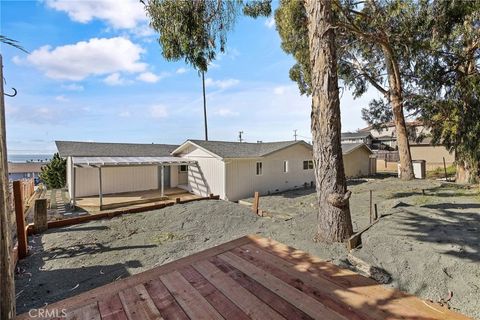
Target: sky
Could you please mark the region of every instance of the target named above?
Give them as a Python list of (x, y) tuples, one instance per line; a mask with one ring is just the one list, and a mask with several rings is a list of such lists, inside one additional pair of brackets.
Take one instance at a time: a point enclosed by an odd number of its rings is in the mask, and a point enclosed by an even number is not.
[[(14, 98), (5, 97), (8, 154), (51, 153), (56, 151), (54, 140), (179, 144), (188, 139), (204, 139), (201, 77), (197, 71), (183, 61), (169, 62), (162, 57), (157, 33), (150, 29), (143, 5), (137, 0), (78, 0), (7, 1), (1, 0), (0, 34), (18, 40), (29, 54), (5, 45), (0, 46), (4, 67), (5, 91), (10, 94), (12, 86), (19, 92)], [(300, 139), (310, 141), (310, 98), (300, 95), (296, 84), (289, 79), (288, 72), (294, 62), (293, 58), (282, 51), (273, 18), (253, 19), (241, 16), (228, 38), (226, 52), (217, 56), (206, 75), (209, 140), (237, 141), (240, 130), (246, 142), (292, 140), (295, 128)], [(371, 90), (361, 98), (354, 100), (348, 91), (341, 89), (341, 109), (342, 131), (354, 131), (366, 125), (361, 118), (361, 111), (377, 93)]]

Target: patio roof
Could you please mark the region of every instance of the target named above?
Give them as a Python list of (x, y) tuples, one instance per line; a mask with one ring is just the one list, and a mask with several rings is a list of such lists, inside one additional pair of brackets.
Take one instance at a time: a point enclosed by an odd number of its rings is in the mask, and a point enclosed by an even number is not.
[(106, 167), (123, 166), (146, 165), (184, 165), (195, 164), (197, 161), (182, 158), (174, 157), (72, 157), (74, 167)]

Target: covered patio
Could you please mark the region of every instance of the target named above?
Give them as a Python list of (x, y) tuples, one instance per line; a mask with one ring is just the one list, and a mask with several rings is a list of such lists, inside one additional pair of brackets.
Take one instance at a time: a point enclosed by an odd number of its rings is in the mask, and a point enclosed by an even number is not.
[[(173, 200), (177, 198), (185, 199), (194, 196), (186, 190), (170, 184), (171, 167), (196, 165), (196, 161), (174, 157), (72, 157), (72, 197), (71, 201), (73, 206), (95, 211), (133, 205), (138, 204)], [(95, 189), (98, 190), (98, 194), (78, 196), (77, 188), (79, 177), (91, 184), (96, 184)], [(128, 189), (129, 180), (137, 180), (131, 191), (124, 189)], [(112, 189), (126, 190), (122, 192), (111, 192)], [(92, 169), (98, 172), (93, 176)], [(135, 167), (140, 170), (147, 169), (142, 171), (135, 171)], [(110, 186), (106, 191), (105, 184)], [(81, 170), (82, 177), (78, 176)], [(141, 174), (146, 175), (142, 179)], [(122, 189), (121, 183), (125, 185)]]

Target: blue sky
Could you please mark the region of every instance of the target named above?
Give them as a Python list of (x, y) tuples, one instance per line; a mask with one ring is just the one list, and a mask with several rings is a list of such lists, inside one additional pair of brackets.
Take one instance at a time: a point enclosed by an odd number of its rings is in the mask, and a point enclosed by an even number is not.
[[(203, 118), (201, 80), (197, 72), (182, 61), (168, 62), (162, 58), (156, 34), (150, 29), (141, 4), (136, 0), (106, 0), (84, 1), (58, 0), (30, 1), (1, 1), (1, 34), (18, 40), (31, 54), (27, 54), (7, 46), (1, 46), (7, 93), (13, 86), (19, 91), (15, 98), (6, 97), (7, 129), (7, 143), (10, 154), (33, 153), (50, 153), (55, 151), (54, 140), (69, 140), (107, 142), (169, 143), (178, 144), (190, 138), (203, 139)], [(241, 18), (228, 38), (226, 53), (219, 55), (207, 74), (207, 102), (210, 140), (222, 140), (235, 141), (241, 129), (247, 142), (263, 141), (292, 140), (294, 128), (303, 139), (310, 140), (310, 99), (300, 95), (296, 86), (288, 77), (288, 71), (294, 60), (281, 50), (279, 37), (272, 19), (259, 19)], [(360, 117), (360, 111), (376, 93), (371, 91), (361, 98), (354, 101), (348, 92), (343, 93), (341, 101), (343, 131), (352, 131), (365, 126)]]

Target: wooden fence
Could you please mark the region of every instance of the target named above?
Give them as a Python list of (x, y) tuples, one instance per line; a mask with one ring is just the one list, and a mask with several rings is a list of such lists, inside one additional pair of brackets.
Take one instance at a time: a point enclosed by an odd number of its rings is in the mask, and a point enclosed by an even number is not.
[(14, 181), (9, 183), (10, 199), (11, 210), (12, 214), (11, 218), (12, 224), (12, 243), (16, 244), (14, 250), (15, 263), (18, 258), (23, 259), (27, 254), (27, 232), (25, 214), (29, 204), (29, 201), (35, 192), (34, 183), (34, 178), (29, 179), (25, 179)]

